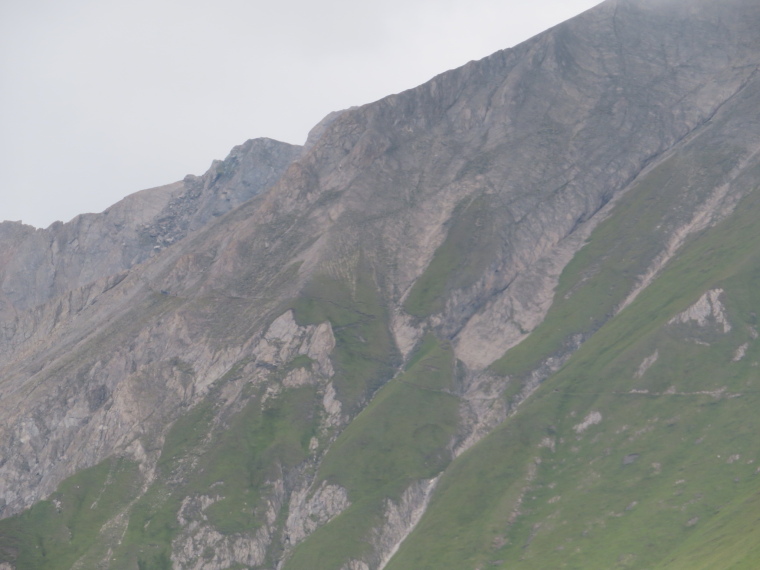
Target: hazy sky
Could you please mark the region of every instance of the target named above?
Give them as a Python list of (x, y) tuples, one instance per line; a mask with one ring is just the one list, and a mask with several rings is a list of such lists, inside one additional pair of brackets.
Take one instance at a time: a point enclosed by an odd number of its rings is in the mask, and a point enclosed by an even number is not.
[(0, 0), (0, 219), (20, 220), (43, 228), (56, 220), (68, 221), (78, 213), (100, 211), (134, 191), (176, 181), (188, 174), (202, 174), (214, 158), (224, 158), (232, 147), (250, 138), (267, 137), (302, 145), (310, 128), (329, 112), (369, 102), (415, 86), (444, 71), (518, 43), (597, 4), (600, 0), (393, 0), (372, 3), (359, 0), (214, 0)]

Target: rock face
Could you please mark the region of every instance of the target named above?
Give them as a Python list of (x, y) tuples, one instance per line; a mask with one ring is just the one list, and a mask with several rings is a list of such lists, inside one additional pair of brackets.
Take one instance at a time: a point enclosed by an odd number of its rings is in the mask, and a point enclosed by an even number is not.
[[(438, 76), (420, 87), (330, 116), (314, 130), (305, 149), (263, 139), (246, 142), (202, 176), (132, 195), (99, 215), (84, 215), (41, 231), (9, 221), (0, 225), (0, 513), (9, 520), (0, 529), (0, 562), (20, 568), (43, 564), (18, 513), (34, 505), (53, 529), (44, 548), (65, 567), (103, 568), (479, 568), (526, 548), (563, 525), (557, 510), (527, 527), (532, 497), (563, 483), (541, 482), (542, 467), (574, 440), (576, 457), (618, 416), (603, 406), (570, 400), (555, 410), (543, 399), (542, 384), (568, 377), (561, 374), (601, 342), (598, 330), (624, 320), (645, 303), (688, 247), (742, 215), (760, 182), (760, 6), (754, 1), (611, 0), (518, 46)], [(733, 289), (709, 282), (683, 306), (667, 305), (652, 320), (668, 339), (692, 323), (715, 322), (724, 336), (756, 329), (731, 324)], [(631, 368), (613, 393), (719, 397), (729, 393), (725, 385), (652, 390), (670, 357), (646, 338), (618, 369)], [(512, 462), (482, 484), (481, 492), (506, 484), (479, 517), (459, 515), (481, 500), (464, 474), (478, 455), (501, 440), (519, 442), (484, 463)], [(595, 471), (548, 500), (551, 510), (597, 483)], [(734, 363), (750, 366), (755, 335), (723, 350)], [(661, 419), (640, 426), (613, 428), (641, 442)], [(449, 506), (458, 484), (465, 487), (468, 504)], [(84, 520), (91, 533), (76, 541), (67, 534)], [(526, 408), (535, 411), (542, 428), (525, 427)], [(441, 546), (420, 555), (430, 537), (448, 537)], [(447, 535), (450, 520), (466, 521), (456, 535)], [(704, 333), (700, 343), (727, 342)]]

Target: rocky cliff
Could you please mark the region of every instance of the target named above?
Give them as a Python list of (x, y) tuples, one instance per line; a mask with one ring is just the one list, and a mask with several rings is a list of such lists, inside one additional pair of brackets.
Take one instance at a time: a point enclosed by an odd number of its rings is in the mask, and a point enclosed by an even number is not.
[[(514, 48), (436, 77), (420, 87), (331, 116), (315, 130), (304, 150), (268, 140), (248, 141), (200, 177), (136, 194), (104, 212), (38, 230), (10, 223), (0, 224), (3, 327), (0, 367), (0, 494), (5, 521), (0, 529), (0, 560), (19, 568), (483, 568), (485, 564), (553, 567), (552, 556), (573, 558), (575, 567), (678, 567), (666, 553), (689, 542), (685, 532), (718, 532), (720, 504), (746, 516), (713, 479), (697, 480), (688, 501), (660, 495), (678, 483), (667, 479), (708, 456), (673, 451), (689, 429), (727, 432), (754, 380), (752, 296), (755, 191), (760, 184), (760, 6), (752, 1), (611, 0)], [(677, 528), (666, 543), (648, 535), (649, 547), (625, 543), (626, 525)], [(740, 442), (727, 457), (753, 465), (751, 443)], [(610, 506), (599, 498), (636, 488), (628, 504)], [(686, 364), (690, 358), (712, 363), (708, 379)], [(671, 408), (674, 397), (692, 398), (688, 407)], [(746, 367), (727, 376), (728, 361)], [(751, 482), (740, 497), (755, 497)]]

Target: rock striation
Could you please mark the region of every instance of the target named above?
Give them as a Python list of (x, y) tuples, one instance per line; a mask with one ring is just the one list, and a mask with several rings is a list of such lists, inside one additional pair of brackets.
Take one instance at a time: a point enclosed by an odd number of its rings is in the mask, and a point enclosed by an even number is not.
[[(122, 477), (129, 492), (109, 510), (92, 502), (93, 534), (78, 551), (64, 540), (49, 543), (84, 568), (386, 568), (435, 567), (435, 558), (415, 559), (413, 536), (446, 535), (427, 514), (441, 508), (471, 457), (524, 410), (587, 344), (593, 346), (605, 324), (626, 318), (685, 248), (732, 216), (760, 184), (760, 6), (749, 0), (611, 0), (520, 45), (440, 75), (413, 89), (329, 116), (315, 128), (304, 149), (261, 138), (240, 145), (203, 175), (132, 195), (101, 214), (88, 214), (43, 230), (4, 221), (0, 229), (0, 515), (10, 517), (38, 503), (64, 517), (85, 517), (69, 506), (65, 484), (87, 473), (115, 498)], [(507, 514), (475, 540), (492, 545), (462, 548), (457, 552), (501, 552), (530, 509), (525, 506), (541, 477), (542, 454), (560, 454), (566, 440), (583, 446), (616, 418), (605, 408), (577, 404), (568, 394), (568, 415), (545, 420), (540, 437), (517, 422), (515, 441), (528, 443), (496, 480), (512, 484), (498, 502)], [(711, 284), (693, 293), (691, 308), (666, 306), (661, 324), (715, 321), (725, 335), (752, 328), (730, 326), (730, 289)], [(643, 343), (624, 379), (649, 383), (667, 357), (665, 351)], [(548, 517), (521, 534), (523, 549), (560, 524)], [(0, 542), (0, 562), (21, 567), (25, 554)], [(751, 339), (725, 349), (737, 364), (749, 362)], [(728, 394), (725, 387), (702, 387), (669, 394)], [(584, 490), (599, 478), (592, 474), (571, 488)], [(660, 421), (657, 417), (636, 432), (641, 439)], [(636, 387), (636, 394), (668, 394), (667, 390)], [(625, 237), (597, 246), (615, 231)], [(546, 504), (562, 504), (568, 492)]]

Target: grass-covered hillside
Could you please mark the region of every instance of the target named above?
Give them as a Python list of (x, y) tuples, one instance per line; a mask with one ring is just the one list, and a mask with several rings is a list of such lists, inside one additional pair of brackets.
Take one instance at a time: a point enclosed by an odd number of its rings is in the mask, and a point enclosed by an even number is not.
[[(646, 255), (646, 245), (666, 208), (645, 185), (626, 197), (565, 271), (551, 311), (538, 330), (492, 367), (515, 380), (538, 361), (560, 350), (564, 335), (593, 334), (580, 350), (502, 425), (478, 445), (455, 460), (444, 476), (422, 521), (389, 564), (390, 569), (520, 568), (541, 569), (677, 568), (681, 569), (756, 568), (760, 559), (760, 447), (756, 435), (760, 427), (760, 346), (757, 315), (760, 309), (760, 191), (749, 194), (727, 220), (693, 238), (631, 304), (615, 315), (615, 310)], [(663, 179), (666, 162), (647, 183)]]

